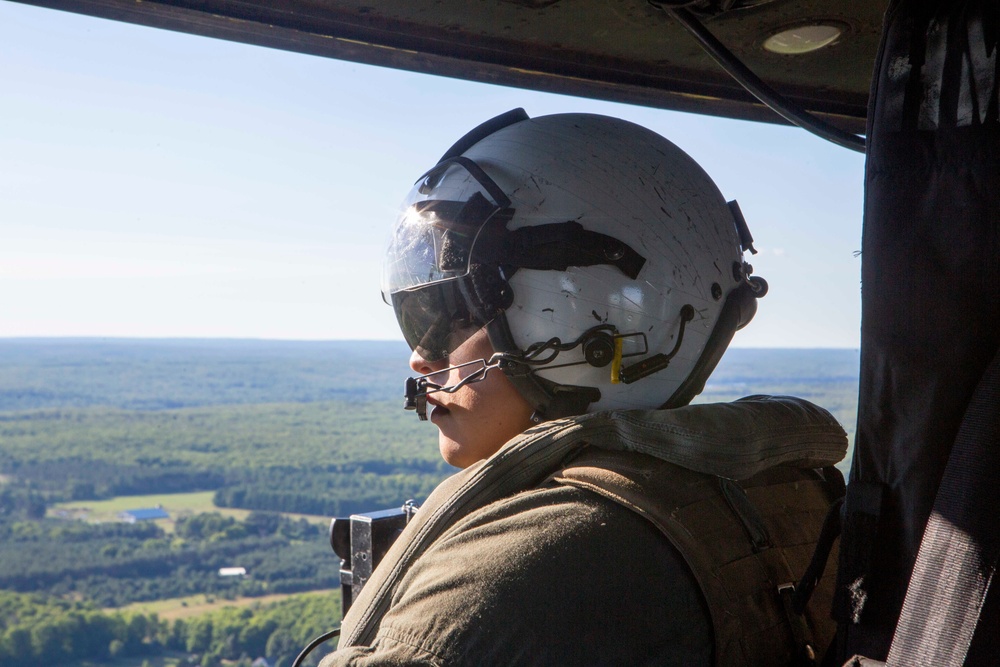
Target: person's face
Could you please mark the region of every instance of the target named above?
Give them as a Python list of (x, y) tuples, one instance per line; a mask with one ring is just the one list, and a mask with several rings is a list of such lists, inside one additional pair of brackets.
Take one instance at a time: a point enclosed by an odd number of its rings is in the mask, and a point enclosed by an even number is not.
[[(507, 441), (534, 424), (530, 418), (533, 410), (501, 370), (496, 369), (489, 372), (485, 380), (468, 384), (454, 393), (439, 392), (428, 395), (428, 404), (434, 406), (429, 418), (439, 429), (439, 450), (445, 461), (454, 466), (464, 468), (495, 453)], [(470, 361), (490, 358), (494, 351), (483, 328), (441, 361), (427, 362), (415, 350), (410, 359), (410, 367), (421, 376)], [(432, 383), (446, 386), (455, 384), (476, 370), (476, 365), (466, 369), (454, 370), (429, 378)]]

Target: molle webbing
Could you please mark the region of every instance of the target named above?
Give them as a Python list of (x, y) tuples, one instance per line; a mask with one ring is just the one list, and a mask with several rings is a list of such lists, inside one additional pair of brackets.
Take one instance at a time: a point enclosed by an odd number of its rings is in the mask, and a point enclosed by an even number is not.
[[(739, 484), (696, 472), (641, 454), (588, 449), (552, 477), (552, 481), (593, 491), (632, 509), (652, 522), (682, 554), (700, 585), (711, 613), (715, 638), (715, 664), (720, 666), (791, 665), (797, 646), (778, 590), (779, 586), (796, 582), (808, 565), (837, 485), (825, 482), (818, 472), (787, 467), (773, 468)], [(834, 579), (833, 567), (820, 581), (805, 619), (812, 646), (822, 652), (829, 644), (836, 628), (829, 615)], [(740, 500), (726, 499), (746, 493)]]

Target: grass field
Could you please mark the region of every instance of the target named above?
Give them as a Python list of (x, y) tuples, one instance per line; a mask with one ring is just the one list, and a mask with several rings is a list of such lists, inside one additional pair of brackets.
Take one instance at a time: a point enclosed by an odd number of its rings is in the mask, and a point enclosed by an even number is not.
[(214, 504), (212, 491), (177, 494), (165, 494), (122, 496), (106, 500), (75, 501), (55, 504), (49, 508), (48, 515), (59, 518), (74, 518), (94, 522), (118, 521), (117, 514), (123, 511), (143, 508), (162, 507), (172, 518), (155, 521), (168, 532), (173, 530), (175, 520), (181, 518), (207, 512), (215, 512), (241, 520), (250, 513), (246, 510), (217, 508)]
[[(172, 533), (175, 520), (181, 518), (207, 512), (216, 512), (242, 521), (251, 512), (247, 510), (216, 507), (213, 502), (214, 491), (205, 491), (176, 494), (165, 494), (122, 496), (106, 500), (76, 501), (53, 504), (48, 510), (47, 515), (56, 518), (70, 518), (96, 522), (117, 521), (118, 512), (142, 508), (161, 507), (170, 514), (170, 519), (155, 520), (165, 530)], [(285, 516), (292, 518), (304, 518), (310, 522), (325, 527), (329, 525), (329, 519), (324, 517), (284, 513)]]
[(324, 595), (340, 595), (340, 589), (324, 589), (301, 593), (277, 594), (255, 597), (244, 597), (231, 600), (202, 595), (137, 603), (114, 609), (106, 609), (107, 612), (139, 612), (147, 615), (155, 613), (162, 620), (186, 619), (227, 607), (246, 607), (268, 604), (292, 597), (298, 597)]

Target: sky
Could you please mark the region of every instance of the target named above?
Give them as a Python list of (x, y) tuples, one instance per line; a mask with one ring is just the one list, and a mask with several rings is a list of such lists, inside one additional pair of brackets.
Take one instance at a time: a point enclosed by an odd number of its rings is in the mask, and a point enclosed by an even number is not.
[(771, 286), (752, 324), (736, 335), (734, 347), (859, 347), (863, 156), (827, 143), (797, 128), (722, 119), (446, 79), (180, 34), (0, 1), (0, 337), (175, 337), (313, 340), (401, 339), (391, 309), (381, 302), (378, 285), (386, 234), (412, 182), (467, 130), (503, 111), (522, 106), (532, 116), (569, 112), (599, 113), (634, 121), (667, 137), (701, 163), (727, 199), (738, 200), (761, 252), (749, 260)]

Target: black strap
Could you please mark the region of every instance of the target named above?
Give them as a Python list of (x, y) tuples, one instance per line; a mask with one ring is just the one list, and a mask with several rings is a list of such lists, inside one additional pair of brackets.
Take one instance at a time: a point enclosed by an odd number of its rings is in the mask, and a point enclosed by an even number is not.
[(447, 152), (440, 158), (439, 163), (460, 155), (477, 143), (488, 136), (510, 125), (530, 118), (523, 108), (515, 108), (484, 122), (470, 131), (449, 148)]
[(509, 232), (505, 237), (500, 263), (516, 268), (563, 271), (572, 266), (581, 267), (599, 265), (613, 265), (632, 280), (636, 279), (645, 262), (645, 258), (625, 243), (608, 235), (587, 230), (578, 222), (568, 222), (522, 227)]
[(1000, 491), (1000, 354), (999, 350), (977, 386), (959, 429), (922, 541), (886, 664), (890, 667), (933, 665), (937, 667), (959, 667), (964, 663), (979, 621), (980, 614), (995, 573), (1000, 549)]
[(803, 614), (809, 601), (825, 570), (834, 543), (841, 533), (842, 527), (842, 510), (845, 498), (839, 497), (833, 502), (826, 516), (810, 562), (804, 574), (795, 588), (793, 600), (794, 609), (797, 614)]

